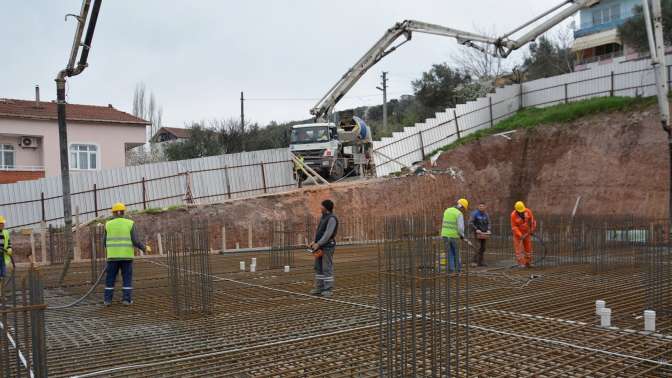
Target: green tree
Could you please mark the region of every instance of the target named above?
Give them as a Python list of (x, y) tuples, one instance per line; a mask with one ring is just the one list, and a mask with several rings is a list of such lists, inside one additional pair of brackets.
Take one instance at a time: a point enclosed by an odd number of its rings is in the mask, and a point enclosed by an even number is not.
[(526, 73), (526, 80), (532, 80), (572, 72), (574, 67), (575, 58), (569, 47), (562, 46), (558, 43), (544, 36), (538, 38), (538, 42), (530, 47), (530, 54), (524, 60), (523, 65), (523, 69)]
[(421, 118), (425, 118), (433, 116), (438, 111), (442, 111), (447, 108), (455, 106), (458, 102), (464, 101), (460, 89), (466, 84), (472, 83), (471, 77), (467, 74), (449, 67), (447, 63), (434, 64), (430, 70), (422, 74), (421, 78), (412, 82), (415, 97), (420, 106), (418, 111)]
[[(625, 45), (629, 46), (641, 51), (648, 49), (648, 40), (642, 6), (637, 4), (634, 9), (634, 16), (629, 19), (618, 28), (618, 32)], [(664, 36), (665, 44), (669, 44), (672, 43), (672, 0), (662, 0), (661, 3), (663, 11), (663, 18)]]
[(189, 138), (185, 140), (167, 144), (164, 153), (168, 160), (179, 160), (218, 155), (223, 153), (223, 148), (217, 130), (206, 127), (202, 124), (197, 123), (193, 123), (189, 128)]

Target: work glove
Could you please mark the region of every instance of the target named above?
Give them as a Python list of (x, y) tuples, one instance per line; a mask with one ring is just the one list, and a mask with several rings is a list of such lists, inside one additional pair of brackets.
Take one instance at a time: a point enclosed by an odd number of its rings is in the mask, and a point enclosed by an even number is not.
[(517, 237), (515, 238), (521, 238), (522, 236), (522, 232), (518, 231), (517, 231), (513, 234)]
[(5, 251), (8, 256), (12, 256), (13, 254), (12, 248), (9, 248), (6, 250)]
[(152, 248), (148, 245), (146, 245), (145, 248), (145, 253), (147, 254), (151, 254), (152, 250)]

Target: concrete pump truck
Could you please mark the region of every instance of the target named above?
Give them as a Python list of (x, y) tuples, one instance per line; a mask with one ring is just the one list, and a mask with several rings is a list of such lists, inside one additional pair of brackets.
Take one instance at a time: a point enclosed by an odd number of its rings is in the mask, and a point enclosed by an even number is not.
[[(335, 106), (370, 68), (386, 56), (411, 39), (414, 32), (455, 38), (459, 44), (477, 49), (481, 52), (504, 58), (513, 51), (518, 49), (582, 9), (598, 4), (601, 0), (566, 0), (513, 30), (499, 37), (490, 37), (428, 23), (412, 20), (407, 20), (397, 23), (384, 34), (327, 92), (309, 112), (314, 116), (314, 123), (294, 125), (291, 130), (290, 151), (296, 156), (295, 163), (307, 166), (322, 176), (336, 180), (346, 175), (365, 175), (373, 172), (373, 154), (371, 129), (358, 117), (341, 120), (338, 125), (330, 120)], [(535, 24), (537, 25), (513, 40), (512, 36)], [(400, 37), (404, 37), (403, 42), (393, 45)], [(382, 155), (381, 159), (391, 159)]]

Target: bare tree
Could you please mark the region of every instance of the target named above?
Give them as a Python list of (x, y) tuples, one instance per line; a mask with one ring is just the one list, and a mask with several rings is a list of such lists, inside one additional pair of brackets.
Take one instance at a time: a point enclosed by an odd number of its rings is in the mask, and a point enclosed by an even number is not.
[[(480, 51), (474, 48), (464, 46), (460, 46), (457, 50), (450, 55), (450, 61), (460, 70), (468, 74), (479, 81), (484, 82), (492, 82), (503, 74), (504, 66), (502, 58), (493, 56), (494, 47), (490, 45), (477, 44), (486, 51)], [(485, 31), (474, 28), (478, 34), (495, 37), (496, 35), (494, 28), (490, 31)]]
[(133, 99), (133, 109), (132, 111), (133, 115), (146, 120), (150, 122), (151, 124), (148, 131), (149, 132), (148, 139), (150, 139), (162, 126), (162, 119), (163, 111), (162, 107), (158, 106), (155, 96), (151, 91), (147, 97), (147, 90), (144, 83), (138, 83), (135, 89)]

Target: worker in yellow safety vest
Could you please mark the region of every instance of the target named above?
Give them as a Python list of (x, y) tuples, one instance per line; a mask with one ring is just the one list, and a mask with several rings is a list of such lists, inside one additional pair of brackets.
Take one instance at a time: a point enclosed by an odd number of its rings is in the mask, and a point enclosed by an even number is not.
[(107, 256), (107, 266), (106, 285), (104, 293), (104, 302), (105, 306), (110, 306), (112, 302), (116, 277), (121, 269), (123, 284), (122, 291), (123, 293), (122, 304), (129, 305), (133, 304), (132, 295), (132, 284), (134, 248), (137, 248), (147, 253), (151, 253), (151, 248), (143, 244), (137, 236), (135, 225), (133, 221), (123, 217), (126, 209), (124, 204), (120, 202), (112, 206), (113, 219), (105, 223), (104, 240)]
[(457, 242), (460, 239), (471, 245), (470, 241), (465, 238), (465, 229), (464, 214), (468, 211), (469, 202), (463, 198), (458, 200), (456, 206), (450, 207), (444, 211), (442, 224), (441, 235), (444, 241), (445, 249), (445, 256), (440, 259), (441, 270), (445, 269), (446, 259), (448, 260), (448, 268), (450, 272), (461, 271), (461, 264)]
[(5, 218), (2, 216), (0, 216), (0, 281), (4, 278), (11, 266), (12, 247), (9, 232), (5, 228)]
[(295, 179), (297, 182), (298, 187), (301, 188), (303, 180), (305, 180), (304, 165), (304, 157), (300, 155), (299, 154), (294, 162), (294, 175)]

